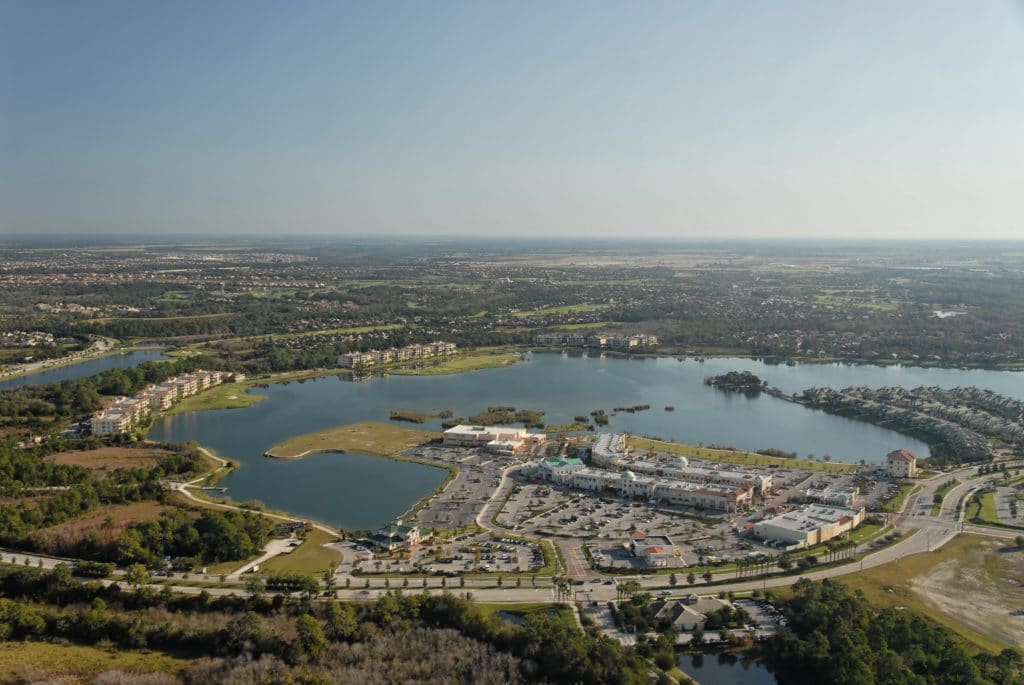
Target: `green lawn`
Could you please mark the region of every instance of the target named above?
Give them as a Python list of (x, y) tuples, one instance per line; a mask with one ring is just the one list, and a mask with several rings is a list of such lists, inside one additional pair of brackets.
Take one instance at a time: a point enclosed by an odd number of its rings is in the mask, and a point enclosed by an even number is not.
[(856, 465), (836, 462), (815, 461), (766, 456), (750, 452), (704, 448), (687, 444), (661, 441), (631, 436), (627, 438), (628, 445), (639, 450), (652, 450), (699, 459), (755, 466), (793, 468), (836, 473), (848, 473), (857, 471)]
[(175, 415), (195, 411), (244, 408), (251, 406), (265, 399), (263, 395), (247, 393), (245, 389), (251, 385), (247, 383), (228, 383), (220, 385), (184, 399), (173, 406), (163, 414), (168, 415)]
[(520, 360), (520, 355), (516, 353), (482, 353), (462, 354), (434, 365), (417, 368), (407, 366), (395, 368), (388, 372), (397, 375), (412, 375), (423, 376), (456, 374), (491, 368), (501, 368), (512, 364)]
[(941, 512), (945, 497), (951, 490), (960, 484), (960, 481), (954, 478), (949, 480), (937, 489), (936, 494), (939, 498), (938, 502), (934, 502), (930, 514), (933, 516), (938, 516)]
[(515, 312), (511, 316), (519, 318), (560, 314), (579, 313), (595, 311), (607, 308), (609, 304), (578, 304), (574, 305), (570, 305)]
[(921, 489), (921, 486), (910, 483), (904, 483), (899, 486), (899, 490), (894, 497), (880, 504), (879, 509), (885, 512), (894, 512), (900, 510), (907, 498), (913, 493)]
[(334, 427), (326, 430), (292, 437), (268, 450), (269, 455), (280, 458), (298, 458), (308, 453), (319, 451), (333, 451), (352, 452), (382, 456), (394, 456), (410, 448), (440, 438), (440, 433), (409, 428), (378, 422), (362, 422)]
[(302, 544), (290, 553), (274, 557), (261, 566), (261, 571), (296, 571), (318, 575), (341, 562), (342, 555), (337, 550), (323, 547), (325, 543), (334, 541), (338, 539), (316, 528), (307, 532), (306, 537)]

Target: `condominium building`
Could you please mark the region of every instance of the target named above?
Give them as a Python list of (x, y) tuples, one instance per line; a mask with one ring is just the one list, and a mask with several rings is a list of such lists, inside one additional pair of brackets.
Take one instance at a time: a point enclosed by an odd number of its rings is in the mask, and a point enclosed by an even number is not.
[(91, 434), (102, 435), (125, 432), (140, 422), (152, 411), (162, 411), (168, 409), (178, 400), (223, 382), (224, 375), (218, 371), (201, 370), (169, 379), (159, 386), (150, 386), (139, 392), (132, 398), (119, 397), (107, 409), (94, 415), (90, 420)]
[(339, 366), (346, 368), (362, 368), (382, 364), (451, 355), (456, 353), (457, 347), (455, 343), (442, 341), (437, 341), (432, 343), (408, 345), (402, 348), (391, 348), (384, 350), (371, 350), (363, 352), (351, 352), (340, 355), (338, 359)]

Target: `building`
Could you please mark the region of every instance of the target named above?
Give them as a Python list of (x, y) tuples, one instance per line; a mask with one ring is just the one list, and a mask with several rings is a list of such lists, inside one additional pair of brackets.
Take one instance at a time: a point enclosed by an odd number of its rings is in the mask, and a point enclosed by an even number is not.
[(417, 544), (426, 538), (426, 534), (421, 528), (405, 524), (397, 520), (370, 536), (369, 541), (376, 547), (385, 551), (391, 551), (395, 549), (404, 548)]
[(584, 466), (580, 460), (555, 457), (527, 464), (522, 471), (525, 476), (588, 492), (613, 494), (624, 497), (705, 509), (731, 512), (749, 509), (753, 500), (753, 490), (751, 486), (736, 487), (638, 475), (630, 471), (621, 472)]
[(662, 455), (649, 456), (628, 451), (624, 434), (600, 434), (591, 450), (591, 463), (596, 466), (619, 470), (625, 470), (656, 477), (666, 477), (698, 483), (721, 485), (737, 488), (752, 487), (755, 494), (762, 496), (773, 487), (773, 477), (770, 473), (712, 466), (691, 465), (686, 457)]
[(630, 553), (635, 557), (643, 560), (646, 566), (653, 568), (663, 568), (672, 565), (682, 565), (681, 555), (676, 545), (666, 534), (649, 534), (641, 530), (637, 530), (632, 533), (628, 546)]
[(460, 424), (444, 431), (443, 436), (443, 445), (450, 447), (484, 447), (493, 452), (501, 454), (519, 454), (529, 452), (536, 446), (542, 444), (546, 441), (546, 435), (542, 433), (531, 433), (527, 429), (515, 427), (477, 426)]
[(814, 486), (806, 488), (801, 494), (801, 499), (806, 502), (811, 502), (824, 504), (832, 506), (847, 507), (851, 507), (859, 501), (860, 497), (859, 489), (855, 486), (839, 489), (827, 485), (819, 487)]
[(199, 370), (194, 372), (175, 377), (158, 386), (151, 386), (139, 392), (132, 398), (118, 397), (111, 406), (93, 416), (90, 421), (90, 427), (93, 435), (105, 435), (127, 431), (147, 417), (153, 411), (160, 411), (168, 409), (178, 400), (219, 384), (223, 381), (225, 375), (218, 371)]
[(853, 530), (864, 520), (865, 510), (814, 504), (810, 504), (786, 513), (764, 519), (754, 524), (751, 529), (754, 536), (768, 542), (779, 542), (786, 548), (800, 548), (821, 544)]
[(346, 368), (363, 368), (380, 364), (453, 355), (457, 352), (457, 344), (440, 340), (426, 344), (414, 344), (399, 348), (391, 348), (384, 350), (371, 350), (364, 352), (352, 352), (340, 355), (338, 359), (339, 366)]
[(914, 478), (917, 472), (917, 457), (910, 451), (906, 449), (899, 449), (889, 453), (886, 458), (886, 470), (888, 475), (893, 478)]
[(699, 628), (704, 629), (707, 615), (715, 611), (719, 611), (724, 608), (731, 608), (731, 604), (727, 601), (711, 597), (698, 597), (695, 593), (684, 599), (671, 599), (655, 601), (650, 605), (655, 617), (660, 623), (666, 624), (678, 632), (689, 632)]

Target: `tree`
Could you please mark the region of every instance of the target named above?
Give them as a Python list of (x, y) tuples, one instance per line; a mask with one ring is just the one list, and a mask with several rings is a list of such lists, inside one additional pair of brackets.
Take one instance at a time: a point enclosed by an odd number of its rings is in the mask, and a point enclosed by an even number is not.
[(316, 660), (328, 645), (319, 621), (311, 615), (306, 614), (299, 617), (296, 625), (298, 636), (298, 644), (303, 653), (307, 654), (312, 659)]
[(125, 580), (133, 589), (137, 589), (147, 584), (150, 579), (146, 568), (143, 564), (135, 563), (127, 567), (125, 571)]
[(691, 585), (695, 584), (696, 580), (696, 576), (693, 572), (689, 572), (686, 578), (687, 582)]
[(708, 571), (704, 573), (703, 572), (702, 577), (707, 584), (711, 583), (713, 578), (713, 574), (709, 571)]
[(672, 573), (669, 578), (669, 582), (672, 587), (675, 587), (678, 583), (678, 578), (676, 574), (677, 573)]
[(347, 640), (355, 636), (358, 629), (354, 608), (349, 604), (342, 604), (332, 599), (323, 606), (323, 616), (326, 635), (332, 640), (336, 641)]
[(266, 588), (266, 582), (262, 576), (256, 573), (247, 574), (245, 584), (245, 588), (251, 598), (256, 599), (261, 597), (265, 594)]
[(329, 594), (334, 595), (336, 590), (337, 582), (335, 571), (335, 567), (332, 565), (329, 569), (325, 570), (323, 575), (323, 579), (326, 590)]

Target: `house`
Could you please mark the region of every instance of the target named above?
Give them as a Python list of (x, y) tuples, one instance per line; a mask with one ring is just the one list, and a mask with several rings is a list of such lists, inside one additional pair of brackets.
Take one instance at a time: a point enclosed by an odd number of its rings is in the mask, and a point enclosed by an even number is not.
[(886, 458), (886, 470), (888, 475), (892, 478), (913, 478), (917, 472), (917, 457), (910, 451), (906, 449), (899, 449), (889, 453)]

